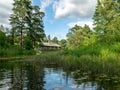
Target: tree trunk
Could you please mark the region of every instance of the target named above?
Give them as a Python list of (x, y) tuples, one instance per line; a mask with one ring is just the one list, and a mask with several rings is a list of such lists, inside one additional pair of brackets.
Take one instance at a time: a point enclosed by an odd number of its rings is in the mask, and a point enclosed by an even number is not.
[(14, 45), (14, 38), (15, 34), (14, 33), (14, 29), (12, 32), (12, 45)]
[(22, 26), (21, 29), (20, 34), (21, 32), (20, 39), (20, 45), (22, 48), (23, 44), (23, 37)]

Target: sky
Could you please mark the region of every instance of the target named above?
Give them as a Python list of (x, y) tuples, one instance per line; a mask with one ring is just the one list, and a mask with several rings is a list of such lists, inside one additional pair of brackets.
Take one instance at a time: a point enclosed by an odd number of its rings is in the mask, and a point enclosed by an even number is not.
[[(52, 38), (56, 36), (59, 40), (62, 39), (66, 38), (66, 35), (71, 27), (72, 27), (76, 24), (82, 26), (84, 26), (86, 24), (90, 26), (90, 28), (93, 28), (93, 22), (92, 18), (94, 13), (96, 4), (97, 4), (97, 0), (32, 0), (32, 4), (34, 5), (38, 5), (41, 9), (41, 11), (45, 12), (45, 17), (43, 18), (44, 24), (44, 28), (46, 35), (50, 35), (51, 37)], [(0, 0), (0, 24), (1, 24), (7, 27), (10, 27), (9, 22), (9, 18), (10, 14), (12, 14), (12, 7), (13, 0)]]

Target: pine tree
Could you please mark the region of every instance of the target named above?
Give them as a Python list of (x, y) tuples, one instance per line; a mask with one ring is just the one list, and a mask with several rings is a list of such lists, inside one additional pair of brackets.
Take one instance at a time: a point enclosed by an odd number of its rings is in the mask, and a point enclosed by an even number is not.
[(35, 45), (38, 41), (40, 44), (45, 36), (44, 30), (43, 27), (44, 29), (43, 21), (44, 20), (42, 20), (45, 14), (42, 12), (41, 12), (39, 7), (37, 6), (33, 6), (32, 20), (32, 26), (31, 31), (32, 33), (31, 34), (32, 38), (31, 38), (33, 42), (33, 45)]
[(44, 15), (44, 13), (39, 10), (41, 9), (37, 6), (33, 6), (31, 5), (31, 1), (29, 0), (14, 0), (13, 7), (13, 14), (11, 14), (10, 20), (11, 28), (12, 26), (11, 30), (12, 42), (14, 45), (14, 40), (16, 36), (19, 36), (20, 40), (20, 46), (22, 47), (24, 43), (25, 40), (23, 39), (27, 38), (27, 41), (29, 38), (32, 43), (33, 47), (34, 47), (37, 42), (41, 42), (43, 38), (45, 35), (43, 28), (43, 21), (42, 19)]
[(23, 44), (23, 30), (25, 30), (25, 18), (27, 10), (26, 6), (26, 2), (29, 0), (14, 0), (13, 7), (13, 14), (11, 14), (10, 21), (12, 28), (12, 33), (11, 31), (13, 40), (14, 39), (15, 29), (16, 31), (16, 32), (20, 34), (20, 44), (22, 48)]

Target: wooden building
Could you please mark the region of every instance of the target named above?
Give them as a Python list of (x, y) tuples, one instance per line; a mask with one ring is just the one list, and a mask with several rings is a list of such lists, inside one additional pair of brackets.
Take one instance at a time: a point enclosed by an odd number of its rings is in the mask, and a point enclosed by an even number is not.
[(59, 44), (51, 42), (43, 42), (41, 46), (41, 50), (59, 50), (61, 47)]

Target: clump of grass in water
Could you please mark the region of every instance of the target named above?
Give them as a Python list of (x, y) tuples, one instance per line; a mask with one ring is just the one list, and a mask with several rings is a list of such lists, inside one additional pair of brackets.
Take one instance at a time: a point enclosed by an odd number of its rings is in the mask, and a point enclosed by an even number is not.
[(40, 64), (49, 65), (61, 65), (61, 57), (58, 52), (50, 52), (48, 53), (41, 53), (41, 54), (36, 56), (35, 61), (40, 62)]

